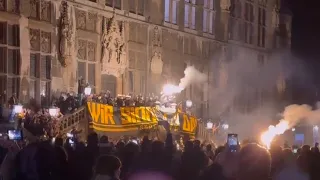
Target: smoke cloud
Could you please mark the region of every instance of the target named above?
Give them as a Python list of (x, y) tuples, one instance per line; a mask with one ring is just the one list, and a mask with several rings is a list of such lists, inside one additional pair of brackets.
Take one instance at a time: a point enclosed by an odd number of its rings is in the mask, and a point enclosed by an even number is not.
[[(293, 76), (298, 76), (303, 81), (308, 80), (305, 72), (299, 60), (293, 56), (290, 52), (277, 52), (265, 57), (265, 61), (259, 62), (257, 53), (251, 50), (244, 49), (237, 47), (235, 52), (227, 52), (226, 56), (230, 56), (228, 62), (219, 62), (215, 56), (212, 57), (212, 64), (209, 68), (214, 70), (214, 79), (217, 84), (209, 86), (209, 92), (206, 92), (210, 98), (210, 109), (207, 116), (214, 119), (219, 119), (227, 122), (230, 124), (229, 132), (238, 133), (240, 137), (247, 138), (257, 136), (276, 119), (276, 115), (283, 110), (282, 109), (287, 102), (279, 102), (276, 98), (275, 92), (281, 76), (285, 80), (291, 80)], [(250, 103), (256, 105), (252, 107), (243, 107)], [(263, 93), (263, 101), (259, 99), (262, 95), (258, 93)], [(242, 110), (241, 108), (247, 108), (247, 110)]]
[(184, 70), (184, 74), (185, 76), (181, 79), (180, 80), (179, 87), (183, 89), (187, 88), (189, 85), (194, 84), (199, 84), (203, 83), (207, 81), (207, 75), (199, 71), (193, 66), (189, 66)]
[[(305, 104), (301, 105), (293, 104), (286, 107), (282, 115), (283, 115), (283, 119), (289, 122), (289, 126), (292, 127), (296, 125), (300, 122), (302, 121), (306, 121), (309, 124), (314, 125), (318, 123), (320, 123), (320, 110), (318, 106), (317, 109), (313, 110), (314, 109), (310, 106)], [(317, 107), (319, 104), (320, 103), (317, 103)]]

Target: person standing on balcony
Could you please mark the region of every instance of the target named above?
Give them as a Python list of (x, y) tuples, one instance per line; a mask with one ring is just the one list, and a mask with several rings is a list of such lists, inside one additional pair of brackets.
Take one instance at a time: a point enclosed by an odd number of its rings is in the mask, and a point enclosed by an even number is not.
[(14, 121), (15, 112), (14, 111), (14, 104), (15, 106), (18, 102), (18, 100), (15, 93), (13, 93), (8, 102), (9, 107), (10, 111), (9, 121), (12, 122)]
[(85, 81), (83, 77), (80, 77), (78, 81), (78, 94), (79, 102), (79, 106), (83, 105), (83, 101), (84, 91), (86, 85)]
[(4, 106), (5, 102), (5, 98), (4, 94), (0, 94), (0, 120), (3, 121), (4, 120), (3, 111)]

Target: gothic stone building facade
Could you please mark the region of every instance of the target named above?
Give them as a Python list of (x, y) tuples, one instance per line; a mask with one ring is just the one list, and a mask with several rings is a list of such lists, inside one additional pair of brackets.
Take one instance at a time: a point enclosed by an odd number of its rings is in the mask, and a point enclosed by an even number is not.
[[(184, 73), (184, 69), (189, 65), (193, 65), (199, 70), (208, 75), (210, 88), (223, 87), (227, 77), (223, 63), (237, 55), (229, 55), (232, 49), (244, 49), (252, 54), (257, 61), (267, 59), (267, 53), (272, 49), (284, 45), (289, 45), (291, 20), (290, 16), (280, 13), (280, 3), (276, 0), (50, 0), (0, 0), (0, 92), (5, 95), (5, 102), (15, 92), (22, 103), (33, 97), (40, 102), (41, 97), (51, 98), (56, 92), (64, 92), (77, 91), (77, 81), (81, 76), (88, 82), (96, 93), (109, 90), (114, 94), (126, 94), (131, 92), (138, 94), (159, 93), (163, 84), (169, 82), (177, 84)], [(192, 99), (197, 105), (197, 109), (204, 113), (209, 101), (210, 92), (204, 92), (195, 87), (189, 86), (183, 94), (184, 98)], [(214, 72), (211, 63), (219, 64), (219, 71)], [(280, 37), (278, 33), (279, 29), (285, 32), (286, 38)]]

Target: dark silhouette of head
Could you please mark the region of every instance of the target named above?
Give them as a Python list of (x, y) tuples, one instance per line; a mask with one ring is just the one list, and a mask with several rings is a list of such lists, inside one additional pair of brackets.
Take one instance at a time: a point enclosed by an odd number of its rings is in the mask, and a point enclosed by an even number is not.
[(103, 155), (98, 158), (96, 164), (94, 168), (95, 174), (103, 175), (107, 175), (113, 178), (118, 178), (120, 174), (121, 163), (120, 159), (114, 156), (110, 155)]
[(238, 177), (239, 180), (254, 180), (258, 179), (261, 180), (268, 179), (271, 171), (271, 157), (267, 149), (257, 144), (248, 144), (241, 149), (239, 155)]
[(60, 137), (56, 137), (54, 143), (55, 146), (61, 146), (62, 148), (63, 144), (63, 138)]
[(98, 146), (98, 137), (97, 133), (92, 133), (88, 135), (87, 144), (88, 142), (88, 147), (94, 147)]

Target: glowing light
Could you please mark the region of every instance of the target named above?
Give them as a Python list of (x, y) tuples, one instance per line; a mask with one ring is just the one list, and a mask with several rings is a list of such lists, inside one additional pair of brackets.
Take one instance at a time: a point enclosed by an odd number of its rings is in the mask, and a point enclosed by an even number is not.
[(293, 133), (296, 129), (294, 128), (292, 128)]
[(182, 88), (181, 87), (170, 84), (167, 84), (163, 86), (162, 94), (163, 93), (165, 95), (170, 95), (174, 94), (179, 93), (184, 89)]
[(18, 114), (22, 113), (23, 109), (23, 106), (21, 105), (14, 105), (14, 110), (13, 108), (14, 113)]
[(186, 107), (190, 108), (191, 106), (192, 108), (193, 102), (191, 100), (187, 100), (186, 103)]
[(319, 127), (317, 125), (313, 127), (314, 131), (318, 131), (319, 129)]
[(208, 123), (207, 121), (207, 129), (212, 129), (213, 127), (213, 123), (209, 121)]
[(272, 142), (275, 137), (276, 136), (282, 134), (287, 130), (289, 129), (289, 125), (288, 121), (282, 120), (280, 123), (275, 126), (271, 125), (272, 126), (269, 126), (268, 130), (263, 133), (262, 132), (261, 138), (261, 142), (269, 149)]
[(223, 123), (222, 128), (225, 130), (229, 129), (229, 125), (228, 124), (224, 124)]
[(50, 116), (55, 117), (57, 117), (59, 114), (59, 109), (55, 107), (53, 107), (49, 109), (49, 112)]
[(91, 94), (91, 86), (90, 88), (89, 86), (84, 89), (84, 93), (87, 97), (88, 96)]

